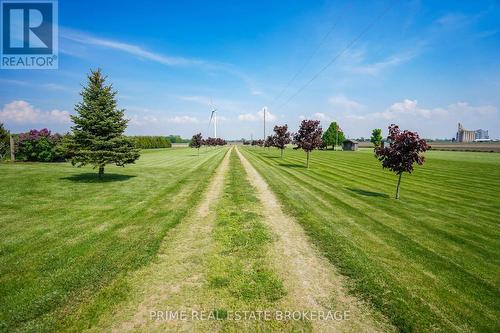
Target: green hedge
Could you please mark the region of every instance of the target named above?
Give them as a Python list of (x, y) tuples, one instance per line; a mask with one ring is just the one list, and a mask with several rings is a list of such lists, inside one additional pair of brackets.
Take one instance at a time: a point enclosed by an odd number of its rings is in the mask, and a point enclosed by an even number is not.
[(134, 136), (130, 138), (132, 138), (135, 144), (136, 148), (143, 149), (165, 148), (169, 148), (171, 147), (171, 143), (166, 137), (162, 136)]

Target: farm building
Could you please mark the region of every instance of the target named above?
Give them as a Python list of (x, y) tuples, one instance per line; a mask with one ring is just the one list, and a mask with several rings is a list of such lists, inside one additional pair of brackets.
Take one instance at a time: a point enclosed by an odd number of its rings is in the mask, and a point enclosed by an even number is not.
[(358, 149), (358, 142), (353, 140), (348, 139), (344, 141), (342, 147), (344, 151), (357, 151)]
[(479, 129), (477, 130), (466, 130), (461, 123), (458, 123), (458, 130), (456, 136), (456, 141), (461, 142), (472, 142), (476, 140), (487, 140), (489, 139), (488, 130)]

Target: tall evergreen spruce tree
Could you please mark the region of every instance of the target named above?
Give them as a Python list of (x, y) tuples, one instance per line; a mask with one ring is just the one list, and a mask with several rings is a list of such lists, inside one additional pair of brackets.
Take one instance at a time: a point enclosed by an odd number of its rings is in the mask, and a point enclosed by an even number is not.
[(99, 178), (103, 177), (105, 164), (114, 164), (118, 166), (123, 166), (128, 163), (132, 163), (140, 157), (139, 150), (135, 148), (132, 140), (123, 135), (129, 121), (124, 118), (124, 110), (118, 109), (115, 97), (117, 93), (111, 85), (105, 85), (106, 78), (99, 69), (89, 73), (87, 86), (81, 91), (82, 101), (75, 106), (76, 115), (70, 117), (74, 123), (73, 136), (70, 145), (70, 153), (72, 157), (72, 164), (78, 167), (89, 164), (98, 169)]

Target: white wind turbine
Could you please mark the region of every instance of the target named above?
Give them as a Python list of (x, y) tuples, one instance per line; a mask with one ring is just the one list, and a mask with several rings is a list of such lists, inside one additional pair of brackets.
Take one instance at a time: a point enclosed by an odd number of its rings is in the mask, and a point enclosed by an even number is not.
[(212, 109), (210, 118), (209, 125), (209, 127), (213, 119), (214, 121), (214, 138), (217, 138), (217, 110), (214, 106), (211, 100), (210, 104)]

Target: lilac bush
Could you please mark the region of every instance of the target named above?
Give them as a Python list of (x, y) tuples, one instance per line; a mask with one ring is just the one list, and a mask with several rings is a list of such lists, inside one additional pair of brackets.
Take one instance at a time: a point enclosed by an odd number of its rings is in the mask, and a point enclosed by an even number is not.
[(64, 153), (58, 146), (62, 141), (62, 136), (58, 134), (52, 134), (50, 130), (46, 128), (40, 130), (32, 129), (27, 133), (23, 133), (18, 136), (16, 144), (16, 158), (20, 160), (29, 161), (51, 162), (64, 160)]

